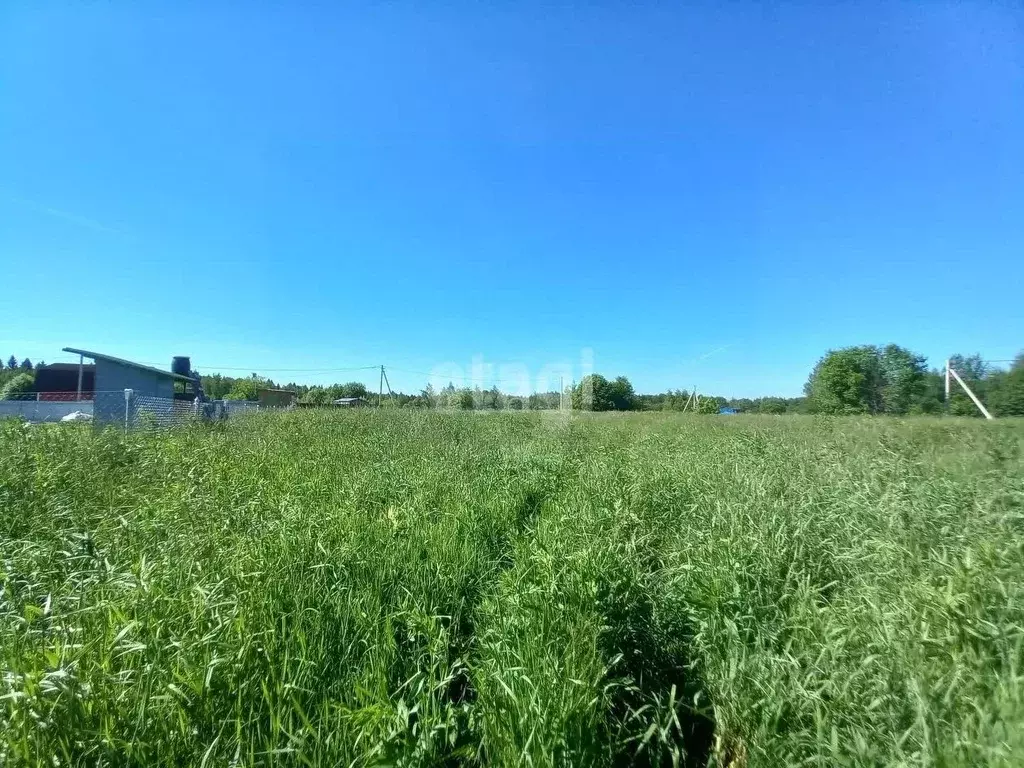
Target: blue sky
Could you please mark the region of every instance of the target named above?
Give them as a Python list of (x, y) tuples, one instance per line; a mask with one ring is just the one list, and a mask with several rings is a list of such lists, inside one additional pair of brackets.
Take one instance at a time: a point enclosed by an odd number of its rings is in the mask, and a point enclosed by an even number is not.
[(927, 355), (933, 364), (955, 351), (1009, 358), (1024, 346), (1024, 13), (1018, 4), (707, 4), (675, 9), (676, 4), (357, 4), (169, 3), (8, 3), (0, 11), (0, 252), (4, 264), (0, 353), (57, 361), (67, 344), (165, 365), (173, 354), (189, 354), (200, 371), (301, 369), (273, 376), (316, 383), (377, 375), (328, 370), (386, 363), (392, 386), (415, 392), (438, 367), (493, 380), (502, 370), (582, 372), (588, 354), (599, 373), (628, 375), (640, 392), (692, 386), (724, 395), (798, 394), (814, 361), (830, 346), (894, 341)]

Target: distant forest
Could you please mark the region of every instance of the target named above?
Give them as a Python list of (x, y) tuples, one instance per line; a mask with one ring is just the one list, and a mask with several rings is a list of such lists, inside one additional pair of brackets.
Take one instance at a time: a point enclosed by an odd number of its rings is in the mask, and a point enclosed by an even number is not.
[[(563, 394), (575, 410), (670, 411), (696, 410), (712, 414), (727, 406), (743, 413), (778, 414), (800, 413), (913, 415), (946, 413), (944, 371), (927, 365), (926, 358), (896, 344), (884, 346), (863, 345), (828, 351), (811, 371), (801, 397), (736, 398), (701, 392), (699, 399), (683, 388), (655, 394), (639, 394), (625, 375), (610, 379), (596, 373), (587, 377)], [(511, 410), (557, 410), (561, 397), (557, 390), (523, 396), (502, 393), (496, 386), (489, 389), (458, 387), (451, 383), (438, 390), (429, 385), (417, 394), (383, 392), (382, 404), (404, 407)], [(951, 355), (952, 367), (995, 416), (1024, 416), (1024, 351), (1005, 369), (987, 364), (980, 355)], [(310, 386), (287, 382), (278, 388), (293, 390), (303, 404), (326, 405), (340, 397), (363, 397), (376, 403), (377, 394), (358, 381), (326, 386)], [(201, 377), (207, 395), (217, 398), (255, 399), (258, 388), (278, 386), (274, 381), (254, 375), (241, 379), (217, 375)], [(947, 411), (952, 415), (981, 416), (967, 394), (954, 382)]]
[[(563, 393), (552, 391), (522, 396), (504, 393), (495, 386), (489, 389), (457, 387), (452, 383), (438, 390), (429, 385), (416, 394), (383, 391), (381, 406), (478, 410), (557, 410), (562, 399), (576, 410), (613, 411), (673, 411), (694, 410), (712, 414), (727, 406), (743, 413), (778, 414), (800, 413), (913, 415), (946, 413), (963, 416), (982, 415), (958, 383), (952, 384), (948, 410), (944, 396), (944, 371), (927, 365), (925, 358), (895, 344), (884, 346), (862, 345), (827, 351), (810, 373), (802, 397), (731, 398), (706, 392), (697, 397), (684, 388), (653, 394), (639, 394), (625, 375), (611, 379), (593, 373)], [(1024, 351), (1007, 367), (993, 367), (977, 355), (951, 355), (952, 367), (995, 416), (1024, 416)], [(355, 381), (324, 386), (277, 382), (254, 373), (246, 378), (216, 374), (200, 376), (205, 394), (214, 399), (256, 400), (262, 387), (294, 391), (301, 405), (325, 406), (342, 397), (361, 397), (375, 404), (379, 393), (369, 391), (365, 384)], [(0, 369), (0, 398), (32, 392), (35, 366), (29, 359), (18, 360), (13, 354)]]

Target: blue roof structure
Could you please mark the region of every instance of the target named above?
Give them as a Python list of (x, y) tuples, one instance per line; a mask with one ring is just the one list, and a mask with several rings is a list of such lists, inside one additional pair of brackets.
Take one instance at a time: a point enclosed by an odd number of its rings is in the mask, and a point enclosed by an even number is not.
[(188, 382), (195, 381), (192, 377), (174, 373), (109, 355), (76, 348), (66, 347), (61, 351), (63, 351), (98, 360), (102, 360), (119, 365), (142, 370), (165, 377)]

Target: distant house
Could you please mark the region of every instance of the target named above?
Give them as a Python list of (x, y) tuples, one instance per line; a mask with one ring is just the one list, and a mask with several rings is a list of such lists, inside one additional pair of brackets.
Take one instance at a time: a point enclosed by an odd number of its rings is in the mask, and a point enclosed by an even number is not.
[[(79, 366), (84, 374), (85, 366), (82, 360), (88, 358), (95, 360), (93, 380), (94, 422), (99, 423), (115, 421), (119, 422), (125, 419), (126, 400), (124, 390), (131, 389), (136, 398), (150, 398), (153, 402), (146, 404), (146, 409), (155, 412), (162, 409), (172, 414), (175, 407), (174, 400), (182, 401), (183, 406), (200, 394), (198, 379), (189, 375), (167, 371), (104, 354), (75, 348), (64, 348), (64, 351), (81, 356)], [(180, 365), (185, 358), (175, 358), (175, 366)]]
[(95, 364), (55, 363), (36, 367), (34, 387), (39, 401), (59, 401), (92, 400), (94, 390)]
[(721, 415), (735, 415), (740, 412), (736, 409), (728, 406), (724, 406), (719, 409), (718, 413)]
[(352, 408), (353, 407), (363, 407), (369, 404), (363, 397), (345, 397), (334, 400), (332, 404), (335, 406)]
[(285, 408), (290, 407), (294, 404), (296, 397), (296, 393), (290, 390), (263, 388), (258, 390), (258, 400), (260, 408)]

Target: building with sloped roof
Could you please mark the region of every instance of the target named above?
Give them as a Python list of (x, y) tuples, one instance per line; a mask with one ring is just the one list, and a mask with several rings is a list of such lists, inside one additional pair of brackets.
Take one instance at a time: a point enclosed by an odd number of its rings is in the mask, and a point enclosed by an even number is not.
[(84, 358), (91, 358), (95, 364), (93, 375), (94, 423), (124, 422), (126, 415), (126, 401), (125, 390), (131, 390), (137, 402), (139, 398), (150, 400), (146, 409), (156, 413), (163, 408), (169, 415), (173, 413), (175, 400), (190, 402), (200, 395), (198, 377), (163, 370), (109, 355), (81, 349), (66, 347), (63, 351), (79, 355), (81, 367), (84, 373)]
[(344, 397), (333, 400), (332, 405), (340, 407), (362, 407), (368, 405), (368, 401), (361, 397)]

